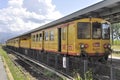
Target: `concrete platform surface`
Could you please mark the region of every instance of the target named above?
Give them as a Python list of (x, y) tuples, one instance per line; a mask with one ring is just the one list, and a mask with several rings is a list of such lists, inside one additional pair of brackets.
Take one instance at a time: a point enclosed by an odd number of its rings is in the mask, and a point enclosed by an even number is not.
[[(118, 57), (112, 56), (112, 60), (113, 59), (120, 59), (120, 57)], [(111, 56), (109, 56), (109, 58), (110, 60)]]
[(0, 80), (8, 80), (7, 74), (5, 70), (3, 62), (1, 56), (0, 57)]

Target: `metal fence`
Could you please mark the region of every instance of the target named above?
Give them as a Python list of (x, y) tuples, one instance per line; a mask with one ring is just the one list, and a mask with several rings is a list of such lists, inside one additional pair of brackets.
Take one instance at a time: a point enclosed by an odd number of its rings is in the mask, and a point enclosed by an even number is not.
[[(79, 76), (83, 78), (83, 80), (85, 79), (87, 80), (91, 80), (89, 79), (94, 80), (120, 80), (120, 65), (118, 60), (118, 63), (113, 63), (109, 61), (110, 62), (105, 63), (95, 62), (96, 61), (92, 62), (91, 62), (85, 58), (77, 57), (69, 56), (65, 56), (60, 54), (50, 53), (38, 51), (28, 50), (30, 51), (19, 50), (17, 51), (22, 53), (21, 54), (26, 56), (34, 60), (36, 60), (41, 63), (43, 63), (49, 66), (54, 68), (55, 70), (59, 70), (61, 72), (71, 76), (74, 77), (79, 74)], [(65, 61), (63, 59), (64, 57)], [(64, 63), (64, 67), (63, 65)]]
[[(112, 62), (104, 63), (105, 64), (97, 62), (92, 63), (94, 62), (90, 62), (87, 60), (82, 60), (84, 61), (79, 61), (79, 63), (73, 62), (74, 61), (70, 62), (74, 65), (71, 65), (71, 69), (69, 70), (73, 71), (68, 73), (79, 73), (82, 78), (88, 78), (86, 79), (92, 78), (94, 80), (120, 80), (120, 68), (119, 70), (120, 67), (117, 67), (115, 66), (120, 64), (114, 64), (114, 66)], [(74, 76), (74, 74), (71, 75)]]

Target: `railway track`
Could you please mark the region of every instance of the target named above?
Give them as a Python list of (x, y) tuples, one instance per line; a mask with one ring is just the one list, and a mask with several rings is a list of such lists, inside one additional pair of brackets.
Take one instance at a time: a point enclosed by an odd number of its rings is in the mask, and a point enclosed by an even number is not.
[(8, 54), (8, 56), (17, 68), (21, 71), (24, 76), (25, 77), (30, 80), (35, 80), (35, 78), (31, 76), (25, 68), (25, 64), (27, 66), (30, 66), (24, 63), (20, 61), (22, 60), (19, 60), (16, 56), (12, 54)]
[(26, 62), (24, 63), (30, 66), (30, 70), (29, 69), (28, 71), (28, 66), (26, 66), (28, 72), (29, 71), (30, 71), (31, 76), (32, 74), (36, 79), (34, 80), (53, 80), (53, 79), (45, 75), (44, 71), (43, 73), (44, 69), (41, 68), (36, 66), (35, 64), (31, 63), (28, 61), (26, 61), (21, 58), (19, 58), (22, 62)]
[[(37, 61), (31, 60), (31, 59), (19, 54), (16, 52), (12, 50), (8, 49), (6, 50), (11, 53), (16, 53), (13, 55), (17, 57), (16, 58), (20, 59), (15, 61), (14, 61), (13, 57), (12, 60), (15, 64), (17, 66), (21, 65), (23, 67), (24, 65), (25, 70), (29, 72), (30, 72), (31, 76), (32, 74), (35, 79), (36, 80), (64, 80), (62, 79), (69, 80), (74, 80), (72, 77), (66, 74), (55, 71), (54, 69), (47, 66), (48, 65), (43, 65), (41, 62), (41, 64)], [(23, 74), (25, 75), (24, 71)]]
[[(94, 64), (88, 62), (88, 69), (89, 67), (92, 71), (93, 80), (120, 80), (120, 75), (118, 75), (120, 72), (120, 68), (119, 61), (117, 60), (115, 60), (113, 59), (111, 64), (111, 60), (110, 58), (107, 64), (96, 63), (92, 63)], [(45, 75), (47, 74), (42, 73), (39, 72), (44, 72), (45, 70), (49, 70), (51, 72), (55, 74), (59, 77), (61, 77), (68, 80), (73, 80), (73, 77), (70, 76), (64, 73), (60, 73), (58, 70), (58, 72), (54, 69), (46, 65), (44, 65), (36, 60), (33, 60), (27, 57), (17, 53), (18, 52), (11, 51), (15, 53), (17, 57), (21, 59), (23, 61), (33, 67), (30, 68), (34, 69), (35, 73), (36, 72), (40, 73), (40, 74)], [(79, 70), (83, 69), (85, 69), (80, 66), (80, 65), (84, 65), (80, 63), (80, 64), (75, 63), (79, 68)], [(54, 78), (53, 80), (54, 80), (58, 80), (59, 79), (55, 79), (56, 78), (53, 76), (51, 77), (54, 77)], [(74, 69), (76, 65), (73, 64)], [(70, 69), (71, 71), (72, 73), (73, 71), (71, 69), (72, 67)], [(50, 76), (49, 79), (52, 80), (53, 79), (52, 78), (50, 79)], [(92, 65), (92, 68), (89, 66)], [(80, 73), (82, 72), (77, 71)], [(37, 68), (35, 69), (33, 68)], [(82, 73), (83, 75), (83, 72)]]
[[(36, 66), (35, 66), (29, 62), (25, 61), (21, 58), (19, 56), (19, 58), (16, 56), (12, 54), (9, 54), (9, 56), (12, 61), (17, 67), (18, 69), (19, 67), (19, 69), (24, 75), (24, 77), (28, 77), (27, 76), (29, 77), (29, 80), (54, 80), (52, 79), (51, 79), (46, 76), (45, 75), (42, 71), (42, 69), (40, 68), (36, 68)], [(29, 73), (30, 74), (28, 74), (28, 73)]]

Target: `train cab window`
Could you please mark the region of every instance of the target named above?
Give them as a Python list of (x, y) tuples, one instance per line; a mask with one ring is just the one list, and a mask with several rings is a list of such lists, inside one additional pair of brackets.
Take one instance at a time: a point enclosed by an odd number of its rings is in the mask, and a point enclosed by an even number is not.
[(62, 36), (61, 34), (62, 37), (62, 40), (66, 40), (66, 28), (62, 28), (61, 31)]
[(45, 32), (45, 41), (48, 41), (49, 39), (48, 32)]
[(76, 25), (78, 25), (77, 30), (77, 35), (78, 39), (87, 39), (91, 38), (91, 33), (90, 32), (91, 28), (90, 23), (86, 22), (80, 22)]
[(42, 34), (40, 32), (39, 37), (39, 41), (42, 41)]
[(102, 26), (102, 38), (105, 39), (110, 39), (110, 25), (107, 23), (103, 23)]
[(93, 23), (92, 24), (92, 30), (93, 34), (92, 32), (93, 36), (92, 34), (93, 38), (94, 39), (101, 39), (102, 36), (101, 35), (102, 31), (101, 33), (102, 29), (101, 31), (101, 23), (95, 22)]
[(53, 41), (54, 39), (54, 32), (52, 31), (50, 31), (50, 40)]

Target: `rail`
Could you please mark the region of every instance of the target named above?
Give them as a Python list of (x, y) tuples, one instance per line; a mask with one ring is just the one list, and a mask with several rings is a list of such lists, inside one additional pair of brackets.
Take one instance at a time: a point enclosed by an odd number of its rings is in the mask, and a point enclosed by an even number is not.
[(55, 70), (55, 69), (52, 68), (47, 66), (48, 65), (45, 65), (35, 60), (33, 60), (21, 54), (10, 49), (6, 48), (7, 50), (12, 52), (16, 54), (16, 55), (21, 57), (24, 58), (24, 59), (29, 61), (47, 70), (53, 73), (62, 78), (66, 80), (74, 80), (74, 78), (68, 75)]

